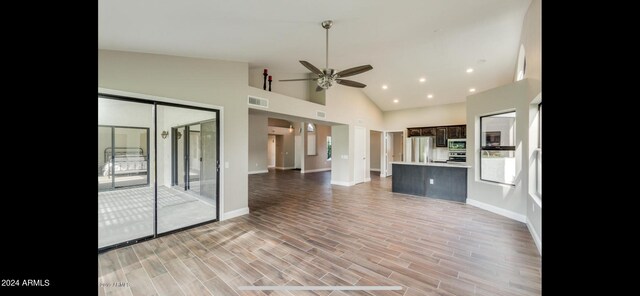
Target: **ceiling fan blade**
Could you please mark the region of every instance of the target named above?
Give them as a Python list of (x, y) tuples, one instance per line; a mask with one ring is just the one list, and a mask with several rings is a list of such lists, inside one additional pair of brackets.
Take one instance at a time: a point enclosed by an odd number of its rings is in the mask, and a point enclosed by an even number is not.
[(319, 69), (308, 62), (306, 61), (299, 61), (301, 64), (314, 73), (318, 75), (324, 75), (324, 73)]
[(316, 87), (316, 92), (320, 92), (321, 91), (325, 89), (319, 86)]
[(278, 81), (301, 81), (312, 80), (316, 80), (319, 78), (305, 78), (301, 79), (283, 79)]
[(350, 80), (341, 79), (337, 79), (336, 82), (336, 83), (347, 86), (353, 87), (362, 88), (366, 87), (366, 85), (362, 83)]
[(365, 72), (373, 69), (374, 68), (370, 65), (363, 65), (361, 66), (355, 67), (344, 70), (337, 73), (338, 78), (339, 77), (346, 77), (351, 76)]

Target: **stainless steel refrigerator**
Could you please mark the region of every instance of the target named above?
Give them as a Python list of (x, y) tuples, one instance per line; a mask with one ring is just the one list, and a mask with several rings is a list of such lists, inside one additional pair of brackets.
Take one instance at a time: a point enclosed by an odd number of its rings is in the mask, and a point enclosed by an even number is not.
[(416, 162), (425, 163), (432, 162), (434, 157), (435, 141), (434, 137), (411, 137), (406, 140), (406, 151), (407, 159), (404, 161), (411, 162)]

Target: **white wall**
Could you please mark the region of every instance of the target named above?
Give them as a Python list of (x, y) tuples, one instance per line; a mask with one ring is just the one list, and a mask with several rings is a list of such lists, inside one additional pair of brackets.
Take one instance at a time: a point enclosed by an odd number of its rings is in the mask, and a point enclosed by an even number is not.
[(294, 169), (294, 148), (294, 133), (284, 133), (276, 135), (276, 169)]
[(533, 0), (530, 5), (525, 16), (521, 33), (521, 44), (524, 45), (526, 60), (526, 69), (524, 77), (539, 80), (541, 80), (541, 71), (542, 66), (541, 45), (541, 0)]
[[(467, 97), (467, 107), (469, 111), (467, 115), (467, 163), (473, 167), (469, 170), (468, 183), (468, 192), (467, 203), (496, 210), (505, 215), (523, 222), (526, 220), (529, 179), (529, 165), (528, 158), (530, 115), (530, 110), (533, 101), (541, 91), (539, 80), (525, 79), (520, 81), (496, 88)], [(489, 115), (512, 110), (516, 110), (516, 175), (515, 186), (492, 183), (480, 180), (480, 161), (479, 157), (480, 149), (480, 116)]]
[(458, 103), (420, 108), (391, 111), (384, 112), (384, 121), (385, 129), (391, 131), (397, 131), (404, 130), (406, 133), (406, 128), (411, 127), (441, 126), (448, 125), (462, 125), (466, 123), (467, 108), (466, 103)]
[(305, 151), (309, 151), (309, 145), (313, 134), (315, 137), (315, 146), (316, 155), (309, 155), (304, 152), (304, 168), (303, 173), (310, 172), (314, 172), (326, 170), (331, 170), (331, 160), (327, 160), (327, 137), (331, 135), (331, 127), (326, 125), (316, 124), (315, 127), (315, 132), (311, 133), (304, 129), (305, 137), (306, 141), (304, 141), (303, 145)]
[[(237, 210), (234, 214), (248, 212), (248, 138), (247, 134), (248, 126), (247, 90), (248, 80), (248, 64), (244, 63), (140, 53), (98, 50), (98, 86), (105, 89), (143, 94), (219, 106), (223, 107), (222, 113), (223, 139), (223, 157), (221, 166), (222, 184), (223, 209), (225, 213)], [(227, 169), (225, 163), (229, 164)]]
[[(277, 69), (268, 68), (268, 75), (272, 75), (273, 80), (271, 84), (271, 90), (272, 92), (300, 99), (301, 100), (310, 101), (308, 87), (308, 81), (300, 81), (280, 82), (279, 79), (292, 79), (307, 78), (308, 74), (300, 73), (295, 74), (283, 72)], [(249, 70), (248, 85), (263, 90), (263, 72), (264, 68), (250, 68)], [(267, 81), (266, 89), (269, 90), (269, 82)], [(300, 65), (301, 69), (304, 66)]]
[(248, 142), (249, 148), (248, 159), (249, 169), (249, 173), (259, 173), (267, 171), (268, 163), (268, 127), (267, 125), (268, 119), (266, 115), (249, 114)]

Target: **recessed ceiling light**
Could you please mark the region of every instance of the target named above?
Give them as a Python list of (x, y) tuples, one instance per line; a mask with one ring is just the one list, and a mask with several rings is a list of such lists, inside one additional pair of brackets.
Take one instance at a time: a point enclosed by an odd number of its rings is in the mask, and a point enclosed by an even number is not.
[(382, 85), (382, 89), (386, 89), (389, 87), (386, 85)]
[(477, 90), (475, 88), (471, 88), (470, 87), (469, 92), (474, 92)]
[(420, 82), (422, 83), (426, 81), (426, 78), (423, 77), (419, 79), (419, 83)]
[(398, 103), (400, 101), (398, 99), (394, 99), (393, 101), (394, 103)]
[(471, 73), (475, 70), (473, 68), (469, 68), (465, 71), (468, 73)]
[(428, 94), (427, 97), (428, 99), (432, 99), (433, 97), (433, 95), (432, 94)]

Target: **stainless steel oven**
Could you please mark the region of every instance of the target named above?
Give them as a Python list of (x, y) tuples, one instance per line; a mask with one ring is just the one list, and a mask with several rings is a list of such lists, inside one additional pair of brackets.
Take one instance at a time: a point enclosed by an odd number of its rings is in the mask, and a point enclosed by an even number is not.
[(466, 139), (448, 139), (449, 157), (448, 161), (451, 162), (466, 162)]

